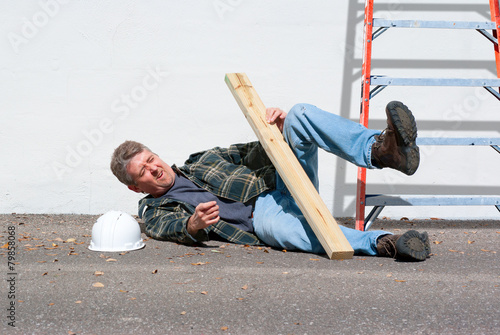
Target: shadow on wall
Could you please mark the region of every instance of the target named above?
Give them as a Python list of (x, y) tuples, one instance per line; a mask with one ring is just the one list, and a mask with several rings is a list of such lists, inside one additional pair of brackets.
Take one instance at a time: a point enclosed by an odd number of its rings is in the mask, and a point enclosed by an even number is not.
[[(349, 112), (361, 107), (351, 105), (352, 94), (360, 95), (362, 59), (356, 57), (362, 50), (354, 51), (355, 47), (362, 48), (362, 42), (356, 40), (356, 29), (346, 29), (344, 67), (340, 112), (343, 117), (350, 118)], [(492, 61), (451, 60), (418, 60), (412, 59), (400, 60), (373, 58), (372, 63), (372, 74), (383, 74), (385, 69), (397, 68), (414, 70), (421, 69), (469, 69), (492, 72), (493, 76), (497, 76), (492, 47)], [(498, 195), (498, 186), (478, 186), (474, 187), (462, 185), (451, 186), (445, 185), (429, 185), (407, 186), (369, 183), (369, 191), (375, 189), (376, 193), (387, 194), (418, 194), (424, 188), (426, 194), (439, 194), (462, 195), (476, 194), (487, 195)], [(374, 10), (374, 17), (377, 17), (377, 10), (390, 11), (405, 11), (457, 13), (477, 13), (489, 21), (491, 17), (489, 4), (486, 0), (484, 5), (472, 4), (402, 4), (397, 1), (375, 1)], [(352, 216), (355, 212), (356, 200), (346, 203), (346, 196), (356, 196), (356, 180), (347, 182), (346, 171), (347, 162), (339, 159), (335, 175), (335, 183), (333, 213), (337, 216)], [(433, 131), (437, 129), (458, 130), (466, 132), (476, 130), (496, 132), (500, 129), (500, 122), (456, 120), (428, 121), (418, 119), (419, 131)], [(347, 27), (362, 27), (364, 18), (364, 2), (349, 1)], [(387, 126), (385, 120), (370, 120), (370, 128), (377, 129), (383, 129)], [(357, 87), (353, 84), (359, 83), (359, 90), (353, 91), (352, 87)], [(489, 96), (487, 92), (482, 89), (482, 95)], [(397, 15), (404, 19), (404, 15)]]

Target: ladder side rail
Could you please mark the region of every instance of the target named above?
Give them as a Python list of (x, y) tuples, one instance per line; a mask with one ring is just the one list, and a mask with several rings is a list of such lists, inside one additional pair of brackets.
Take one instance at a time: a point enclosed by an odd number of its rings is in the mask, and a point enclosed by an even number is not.
[[(373, 31), (373, 10), (374, 0), (366, 0), (365, 4), (364, 27), (364, 36), (363, 55), (362, 74), (360, 123), (367, 127), (369, 118), (370, 88), (371, 66)], [(364, 168), (358, 167), (357, 178), (357, 186), (356, 191), (357, 195), (356, 202), (356, 218), (355, 229), (363, 231), (364, 229), (365, 204), (366, 184), (366, 169)]]
[[(498, 40), (500, 28), (500, 15), (499, 0), (490, 0), (491, 19), (495, 24), (496, 29), (492, 32), (493, 37), (497, 39), (498, 42)], [(497, 74), (497, 75), (500, 79), (500, 59), (499, 44), (497, 41), (497, 43), (494, 47), (496, 64)]]

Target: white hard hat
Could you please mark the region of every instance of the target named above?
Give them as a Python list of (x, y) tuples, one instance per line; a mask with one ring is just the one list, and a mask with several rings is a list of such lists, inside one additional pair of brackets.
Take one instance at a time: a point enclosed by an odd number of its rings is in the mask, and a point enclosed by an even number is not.
[(92, 231), (92, 238), (89, 249), (95, 251), (113, 252), (114, 251), (125, 251), (136, 250), (144, 247), (145, 245), (141, 237), (140, 227), (137, 221), (130, 215), (126, 213), (118, 211), (110, 211), (99, 217), (93, 226)]

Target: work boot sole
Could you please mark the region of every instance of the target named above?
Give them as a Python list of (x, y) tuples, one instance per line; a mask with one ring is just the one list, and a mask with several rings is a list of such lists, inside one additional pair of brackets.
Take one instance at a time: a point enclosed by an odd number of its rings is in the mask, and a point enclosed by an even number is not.
[(387, 105), (386, 110), (387, 117), (391, 120), (398, 138), (398, 143), (402, 148), (402, 153), (406, 159), (406, 165), (401, 167), (399, 170), (408, 175), (413, 175), (416, 171), (419, 165), (420, 160), (419, 149), (416, 144), (417, 132), (417, 128), (415, 119), (411, 111), (402, 103), (398, 101), (392, 101)]
[(409, 261), (422, 261), (426, 259), (428, 255), (428, 250), (425, 241), (422, 240), (421, 234), (414, 230), (410, 230), (401, 236), (396, 242), (396, 251), (397, 249), (396, 259), (400, 260)]
[(422, 232), (424, 233), (420, 233), (420, 237), (422, 241), (424, 244), (426, 252), (426, 257), (429, 258), (430, 258), (431, 250), (430, 242), (428, 237), (428, 233), (426, 232)]

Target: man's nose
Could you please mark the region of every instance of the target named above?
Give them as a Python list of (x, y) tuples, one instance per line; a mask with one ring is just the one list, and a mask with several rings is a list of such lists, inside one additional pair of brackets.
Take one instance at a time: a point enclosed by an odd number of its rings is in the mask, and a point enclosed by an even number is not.
[(158, 168), (157, 169), (156, 165), (152, 164), (147, 164), (146, 167), (150, 172), (151, 174), (155, 174), (157, 172)]

